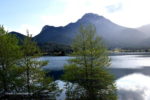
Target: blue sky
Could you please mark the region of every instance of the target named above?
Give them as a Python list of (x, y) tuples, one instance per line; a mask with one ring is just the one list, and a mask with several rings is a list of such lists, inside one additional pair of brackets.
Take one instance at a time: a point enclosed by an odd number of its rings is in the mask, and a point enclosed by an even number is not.
[(146, 24), (150, 24), (150, 0), (1, 0), (0, 13), (0, 24), (4, 25), (5, 28), (9, 31), (17, 31), (22, 33), (25, 34), (27, 28), (29, 30), (31, 34), (35, 35), (39, 33), (41, 29), (44, 25), (62, 26), (66, 25), (71, 22), (74, 22), (86, 13), (93, 12), (91, 13), (96, 13), (105, 17), (118, 24), (129, 27), (138, 27)]

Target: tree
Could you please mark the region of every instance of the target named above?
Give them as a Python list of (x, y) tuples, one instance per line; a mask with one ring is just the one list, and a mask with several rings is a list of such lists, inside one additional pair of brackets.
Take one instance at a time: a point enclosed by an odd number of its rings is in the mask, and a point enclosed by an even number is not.
[(73, 56), (73, 57), (65, 67), (63, 76), (64, 80), (71, 82), (70, 84), (67, 84), (67, 99), (70, 100), (78, 100), (76, 99), (83, 100), (117, 100), (116, 93), (113, 76), (107, 71), (107, 66), (109, 66), (109, 62), (110, 60), (108, 57), (107, 50), (102, 42), (101, 38), (96, 35), (96, 29), (94, 26), (90, 25), (86, 26), (81, 26), (79, 32), (79, 33), (74, 40), (72, 46), (73, 52), (71, 56)]
[[(14, 94), (12, 95), (19, 93), (18, 96), (19, 95), (25, 96), (27, 91), (29, 98), (30, 99), (31, 94), (35, 96), (36, 95), (38, 96), (39, 94), (45, 92), (43, 91), (47, 90), (47, 94), (57, 89), (55, 84), (50, 77), (46, 77), (46, 73), (42, 68), (43, 66), (47, 64), (47, 62), (45, 61), (40, 61), (37, 59), (36, 58), (40, 56), (40, 51), (37, 46), (35, 42), (32, 41), (32, 37), (29, 35), (25, 38), (23, 44), (20, 46), (17, 39), (15, 35), (9, 34), (8, 34), (7, 30), (6, 32), (3, 26), (0, 26), (0, 93), (2, 93), (3, 95), (0, 94), (0, 99), (8, 99), (7, 96), (7, 95)], [(53, 98), (55, 95), (54, 93)], [(19, 94), (22, 93), (24, 94)]]
[(47, 62), (45, 61), (39, 61), (37, 58), (41, 56), (40, 51), (35, 42), (32, 41), (32, 36), (28, 34), (30, 33), (27, 30), (28, 35), (27, 36), (24, 40), (22, 47), (23, 57), (21, 61), (21, 65), (24, 69), (24, 73), (23, 76), (25, 79), (26, 80), (25, 85), (25, 90), (28, 94), (30, 98), (31, 94), (32, 94), (32, 95), (41, 93), (42, 92), (45, 90), (51, 91), (56, 89), (56, 88), (55, 84), (51, 83), (53, 82), (51, 78), (50, 77), (46, 77), (46, 72), (41, 68), (47, 64)]
[(18, 60), (22, 57), (21, 56), (20, 47), (18, 45), (18, 41), (16, 37), (14, 35), (8, 34), (7, 30), (6, 32), (3, 26), (0, 26), (0, 93), (1, 91), (4, 95), (5, 94), (9, 92), (13, 92), (12, 91), (14, 92), (16, 89), (16, 84), (20, 84), (16, 82), (19, 81), (23, 80), (18, 78), (21, 72), (21, 69), (17, 67), (16, 68)]

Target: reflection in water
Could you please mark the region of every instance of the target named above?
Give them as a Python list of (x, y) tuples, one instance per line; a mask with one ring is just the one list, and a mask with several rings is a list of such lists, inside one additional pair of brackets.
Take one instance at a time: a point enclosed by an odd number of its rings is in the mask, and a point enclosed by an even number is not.
[[(131, 74), (121, 78), (117, 80), (116, 81), (117, 90), (118, 94), (118, 100), (150, 100), (150, 84), (149, 86), (150, 81), (150, 77), (142, 74), (136, 73), (132, 74)], [(64, 89), (63, 90), (59, 96), (57, 96), (57, 100), (65, 100), (66, 95), (65, 94), (66, 89), (65, 88), (65, 82), (63, 82), (59, 80), (55, 81), (57, 82), (60, 89)]]
[(146, 67), (144, 66), (150, 67), (150, 56), (142, 55), (120, 55), (118, 56), (110, 56), (111, 60), (111, 64), (110, 67), (113, 68), (129, 68), (132, 69), (130, 68), (136, 69)]
[(139, 68), (135, 69), (136, 68), (132, 69), (134, 68), (111, 68), (109, 69), (110, 73), (112, 73), (115, 77), (116, 80), (127, 75), (135, 73), (140, 73), (144, 75), (150, 76), (150, 67), (145, 67), (147, 66)]
[[(111, 60), (111, 64), (109, 68), (110, 72), (114, 74), (116, 79), (117, 79), (126, 75), (136, 73), (141, 73), (147, 75), (149, 75), (150, 77), (150, 56), (142, 55), (118, 55), (116, 56), (110, 56)], [(41, 60), (48, 60), (49, 62), (49, 64), (48, 65), (44, 67), (44, 69), (49, 70), (51, 70), (55, 76), (58, 75), (59, 77), (58, 73), (62, 73), (63, 72), (59, 70), (62, 70), (64, 65), (67, 64), (67, 59), (68, 61), (71, 57), (66, 56), (52, 57), (46, 56), (48, 57), (42, 57), (38, 59)]]
[[(115, 75), (117, 88), (118, 88), (118, 92), (119, 100), (150, 100), (150, 63), (150, 56), (148, 55), (119, 55), (115, 56), (110, 56), (111, 60), (111, 64), (109, 68), (109, 71), (113, 74)], [(68, 59), (70, 59), (70, 57), (66, 57), (68, 56), (64, 57), (42, 57), (38, 59), (41, 60), (48, 60), (49, 62), (49, 63), (46, 67), (45, 65), (45, 69), (49, 70), (53, 70), (53, 71), (57, 70), (56, 74), (57, 73), (58, 75), (59, 70), (63, 70), (64, 63), (65, 64), (66, 64)], [(62, 73), (61, 71), (60, 73)]]
[[(128, 69), (134, 68), (132, 69), (142, 68), (146, 66), (146, 67), (150, 67), (150, 56), (142, 55), (119, 55), (115, 56), (110, 56), (111, 61), (110, 68), (130, 68)], [(59, 70), (63, 69), (64, 64), (68, 63), (67, 62), (67, 60), (68, 60), (72, 57), (66, 56), (53, 56), (55, 57), (51, 56), (50, 57), (48, 56), (44, 57), (40, 57), (39, 60), (45, 60), (49, 61), (49, 64), (46, 66), (45, 67), (46, 69), (55, 70)]]
[(119, 100), (150, 100), (150, 83), (149, 85), (150, 81), (150, 77), (148, 76), (143, 75), (143, 74), (136, 73), (134, 74), (128, 75), (122, 78), (117, 80), (116, 83), (118, 91), (118, 96)]

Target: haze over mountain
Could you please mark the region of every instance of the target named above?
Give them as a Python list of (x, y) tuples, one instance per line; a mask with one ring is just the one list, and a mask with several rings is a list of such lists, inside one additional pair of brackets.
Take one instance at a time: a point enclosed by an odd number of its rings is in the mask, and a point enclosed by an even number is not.
[(138, 30), (145, 33), (145, 35), (149, 37), (150, 35), (150, 24), (142, 26), (136, 29), (138, 29)]
[(96, 14), (91, 13), (87, 13), (80, 19), (76, 22), (75, 23), (71, 23), (63, 27), (57, 27), (46, 25), (42, 28), (41, 32), (33, 38), (36, 41), (41, 44), (44, 43), (54, 43), (61, 44), (70, 45), (74, 37), (78, 34), (78, 30), (80, 26), (80, 25), (84, 25), (91, 24), (95, 25), (97, 31), (97, 35), (101, 36), (105, 44), (110, 48), (139, 48), (150, 47), (150, 44), (148, 44), (144, 41), (147, 40), (148, 42), (148, 39), (150, 36), (145, 35), (144, 31), (139, 30), (141, 29), (136, 29), (124, 27), (116, 24), (105, 18)]

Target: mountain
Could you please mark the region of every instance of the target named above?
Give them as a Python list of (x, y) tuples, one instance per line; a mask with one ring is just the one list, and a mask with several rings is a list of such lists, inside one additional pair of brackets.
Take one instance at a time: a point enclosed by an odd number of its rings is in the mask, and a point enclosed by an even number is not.
[(26, 36), (18, 32), (13, 31), (8, 33), (11, 34), (15, 35), (18, 39), (20, 44), (22, 44), (23, 41)]
[(23, 40), (25, 37), (26, 36), (18, 32), (13, 31), (8, 33), (11, 34), (16, 35), (16, 37)]
[(144, 25), (142, 26), (137, 28), (137, 30), (138, 30), (144, 33), (143, 36), (148, 37), (146, 39), (142, 41), (142, 44), (146, 47), (150, 47), (150, 24), (146, 24), (148, 25)]
[[(40, 33), (34, 37), (34, 40), (41, 44), (44, 43), (54, 43), (61, 44), (70, 45), (70, 44), (75, 36), (78, 34), (78, 30), (80, 26), (80, 25), (84, 25), (91, 24), (95, 25), (97, 31), (97, 35), (101, 36), (105, 44), (110, 48), (136, 48), (143, 47), (142, 41), (146, 39), (148, 37), (145, 37), (143, 32), (136, 29), (124, 27), (116, 24), (107, 19), (102, 16), (100, 16), (96, 14), (91, 13), (87, 13), (80, 19), (76, 22), (75, 23), (71, 23), (63, 27), (57, 27), (45, 25), (42, 29)], [(145, 45), (144, 46), (145, 48)]]
[(146, 25), (145, 25), (138, 28), (137, 29), (142, 32), (145, 33), (146, 36), (150, 36), (150, 24)]

